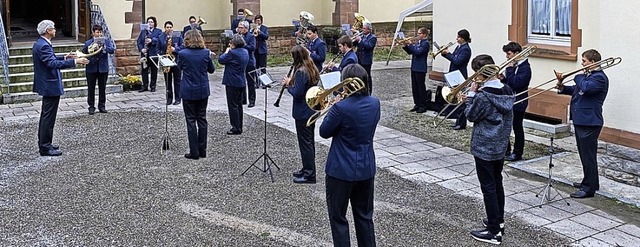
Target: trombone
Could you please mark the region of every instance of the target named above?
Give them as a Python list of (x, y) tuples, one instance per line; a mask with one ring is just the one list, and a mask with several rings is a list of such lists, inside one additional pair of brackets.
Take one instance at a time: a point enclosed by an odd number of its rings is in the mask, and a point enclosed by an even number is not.
[(314, 124), (318, 119), (326, 114), (334, 104), (340, 100), (348, 97), (365, 88), (365, 83), (360, 78), (354, 77), (343, 79), (340, 83), (339, 83), (331, 88), (326, 90), (319, 86), (314, 86), (307, 90), (305, 97), (307, 105), (316, 112), (308, 119), (307, 126)]
[[(443, 87), (441, 93), (448, 104), (435, 116), (433, 121), (434, 127), (438, 127), (442, 123), (461, 106), (463, 102), (458, 97), (459, 94), (465, 94), (469, 89), (472, 82), (478, 82), (478, 78), (481, 74), (484, 79), (480, 82), (482, 83), (493, 77), (502, 73), (502, 71), (510, 65), (525, 59), (533, 53), (537, 47), (535, 46), (529, 46), (514, 56), (498, 66), (493, 64), (484, 66), (462, 83), (453, 88)], [(448, 109), (451, 105), (455, 105), (455, 108), (448, 113), (444, 118), (438, 121), (438, 117)]]
[[(516, 97), (529, 92), (530, 90), (537, 89), (547, 84), (557, 81), (557, 85), (563, 85), (571, 81), (574, 81), (575, 78), (565, 82), (564, 81), (565, 78), (579, 72), (595, 69), (603, 70), (620, 64), (622, 60), (621, 57), (609, 57), (609, 58), (597, 62), (574, 70), (562, 73), (558, 72), (554, 70), (555, 78), (554, 78), (527, 90), (516, 94)], [(541, 91), (520, 100), (514, 102), (514, 105), (551, 90), (557, 87), (554, 86)]]

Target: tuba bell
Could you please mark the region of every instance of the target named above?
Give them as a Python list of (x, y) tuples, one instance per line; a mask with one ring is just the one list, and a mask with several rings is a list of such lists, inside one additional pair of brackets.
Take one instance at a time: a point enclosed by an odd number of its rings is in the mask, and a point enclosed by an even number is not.
[(253, 12), (248, 9), (243, 9), (245, 14), (245, 17), (249, 17), (254, 15)]
[(326, 90), (319, 86), (314, 86), (307, 90), (305, 97), (307, 105), (316, 112), (308, 119), (307, 126), (314, 124), (318, 119), (326, 114), (332, 106), (340, 100), (348, 97), (365, 88), (365, 83), (359, 78), (353, 77), (351, 78), (347, 78), (331, 88)]
[(199, 17), (197, 23), (198, 26), (202, 26), (201, 25), (207, 24), (207, 21), (200, 16)]

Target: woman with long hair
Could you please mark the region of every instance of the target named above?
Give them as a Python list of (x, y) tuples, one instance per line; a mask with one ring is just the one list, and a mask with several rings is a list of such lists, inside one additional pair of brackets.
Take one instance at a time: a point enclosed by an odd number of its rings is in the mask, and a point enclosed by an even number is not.
[(291, 51), (293, 59), (293, 66), (294, 70), (293, 77), (286, 76), (281, 83), (285, 86), (293, 98), (292, 115), (295, 120), (296, 131), (303, 165), (302, 169), (293, 173), (294, 178), (293, 183), (316, 183), (315, 150), (315, 143), (314, 139), (315, 123), (307, 127), (307, 121), (315, 112), (306, 104), (305, 95), (307, 90), (316, 85), (320, 79), (319, 71), (311, 59), (308, 51), (301, 46), (294, 46)]
[(192, 159), (206, 158), (207, 136), (207, 125), (206, 112), (210, 90), (208, 75), (214, 72), (215, 68), (211, 56), (212, 52), (205, 48), (204, 40), (201, 34), (196, 30), (189, 30), (184, 35), (184, 43), (185, 49), (180, 50), (178, 54), (179, 59), (177, 59), (179, 68), (183, 73), (181, 84), (180, 96), (183, 101), (183, 106), (187, 127), (189, 149), (189, 153), (185, 154), (185, 158)]

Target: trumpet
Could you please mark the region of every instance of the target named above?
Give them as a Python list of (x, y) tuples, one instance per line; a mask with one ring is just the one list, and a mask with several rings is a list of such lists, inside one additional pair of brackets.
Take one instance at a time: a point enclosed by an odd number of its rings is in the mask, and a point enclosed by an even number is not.
[[(307, 90), (305, 97), (307, 105), (316, 112), (308, 119), (307, 126), (313, 125), (318, 119), (326, 114), (332, 106), (340, 100), (348, 97), (365, 88), (365, 83), (359, 78), (354, 77), (350, 78), (346, 78), (338, 84), (327, 90), (324, 89), (319, 86), (314, 86)], [(338, 94), (335, 97), (334, 94)]]
[(395, 39), (394, 42), (399, 45), (408, 45), (414, 43), (417, 38), (418, 37), (414, 37), (400, 38), (399, 37)]
[[(440, 47), (433, 56), (434, 59), (445, 50), (446, 50), (450, 47), (453, 46), (454, 43), (452, 42), (450, 42), (445, 45)], [(435, 45), (437, 49), (437, 44), (435, 44)]]
[(564, 82), (564, 78), (565, 79), (570, 76), (579, 72), (587, 71), (595, 69), (602, 70), (615, 66), (621, 63), (622, 60), (621, 57), (611, 57), (597, 62), (574, 70), (562, 73), (558, 72), (554, 70), (555, 78), (542, 83), (537, 86), (521, 92), (515, 95), (516, 97), (529, 92), (530, 90), (537, 89), (545, 85), (553, 82), (557, 82), (556, 86), (548, 88), (520, 100), (514, 102), (514, 105), (522, 102), (536, 96), (553, 89), (557, 86), (562, 85), (574, 80), (574, 79)]
[(254, 36), (258, 36), (259, 32), (260, 25), (258, 25), (254, 23), (250, 24), (250, 25), (253, 32)]

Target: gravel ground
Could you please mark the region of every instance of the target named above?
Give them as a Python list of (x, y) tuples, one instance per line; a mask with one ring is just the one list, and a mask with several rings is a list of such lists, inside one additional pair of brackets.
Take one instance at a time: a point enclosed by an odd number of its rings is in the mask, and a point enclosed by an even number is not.
[[(275, 182), (270, 181), (268, 174), (252, 167), (244, 176), (239, 176), (262, 152), (262, 121), (245, 116), (245, 132), (239, 136), (227, 136), (228, 119), (226, 114), (209, 113), (208, 157), (195, 161), (182, 158), (187, 148), (184, 118), (180, 112), (169, 113), (168, 132), (175, 145), (166, 155), (159, 154), (166, 116), (162, 111), (112, 111), (107, 114), (87, 115), (59, 118), (55, 130), (54, 141), (60, 144), (64, 155), (54, 158), (38, 156), (36, 145), (37, 121), (0, 124), (0, 246), (69, 245), (77, 246), (136, 245), (199, 246), (331, 246), (331, 240), (324, 193), (324, 178), (315, 185), (298, 185), (291, 183), (290, 173), (299, 168), (299, 154), (294, 133), (269, 125), (269, 154), (281, 170), (273, 169)], [(482, 203), (436, 185), (416, 184), (380, 169), (376, 178), (375, 224), (378, 246), (484, 246), (469, 236), (468, 231), (481, 227), (480, 219), (485, 216)], [(504, 246), (567, 246), (568, 241), (548, 231), (508, 218)], [(323, 167), (328, 147), (316, 145), (319, 178), (324, 177)]]

